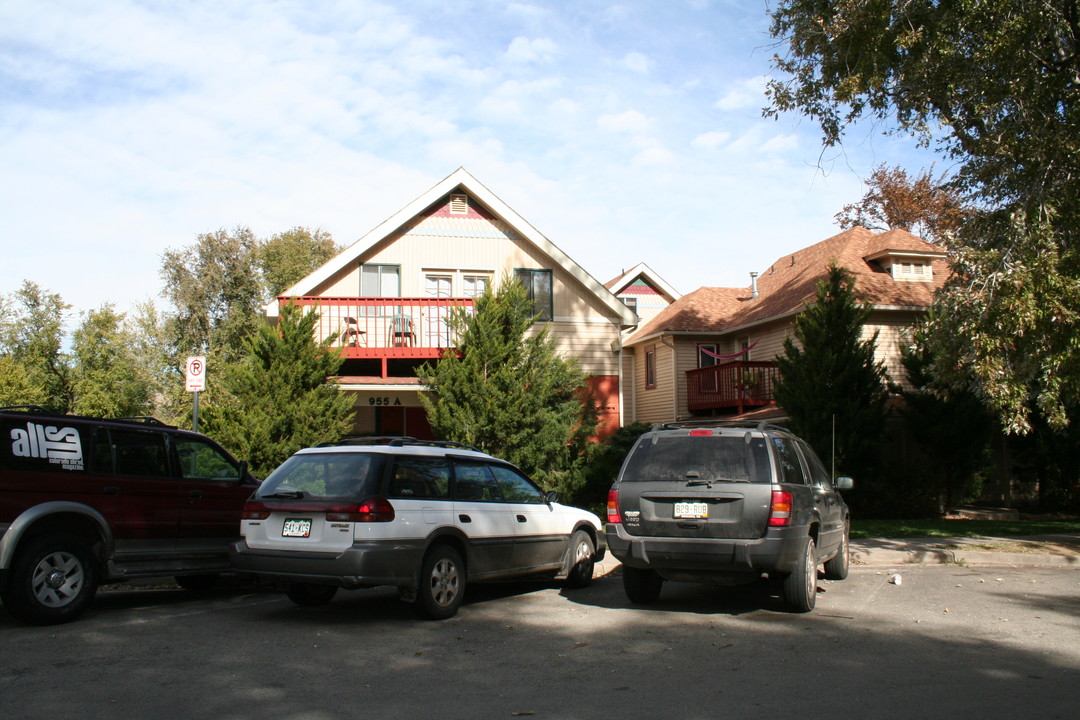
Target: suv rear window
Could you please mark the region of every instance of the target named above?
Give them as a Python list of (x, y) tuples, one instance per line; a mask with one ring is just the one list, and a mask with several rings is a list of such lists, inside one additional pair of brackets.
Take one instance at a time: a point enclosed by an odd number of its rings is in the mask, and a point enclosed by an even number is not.
[(316, 499), (345, 497), (361, 499), (377, 493), (382, 475), (384, 460), (383, 455), (362, 453), (321, 453), (315, 454), (294, 455), (268, 476), (256, 493), (261, 499), (280, 493), (303, 493), (299, 497)]
[(688, 477), (706, 480), (765, 483), (771, 483), (770, 462), (766, 438), (746, 435), (735, 436), (644, 435), (625, 462), (620, 480), (624, 482), (644, 482), (685, 481)]

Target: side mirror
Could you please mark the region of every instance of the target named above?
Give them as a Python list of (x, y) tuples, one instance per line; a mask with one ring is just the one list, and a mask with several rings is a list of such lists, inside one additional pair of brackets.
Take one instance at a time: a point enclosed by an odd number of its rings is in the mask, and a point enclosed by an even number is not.
[(239, 464), (239, 480), (242, 484), (247, 477), (248, 473), (248, 461), (242, 460)]
[(841, 476), (836, 478), (835, 483), (835, 487), (839, 490), (850, 490), (853, 486), (853, 478), (845, 476)]
[(556, 503), (558, 498), (558, 493), (554, 490), (550, 490), (545, 495), (545, 502), (549, 505)]

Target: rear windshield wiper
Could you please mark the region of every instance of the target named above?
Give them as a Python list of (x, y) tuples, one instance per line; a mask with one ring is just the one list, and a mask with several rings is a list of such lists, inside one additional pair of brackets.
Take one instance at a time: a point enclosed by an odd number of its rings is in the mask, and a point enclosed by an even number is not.
[(688, 479), (687, 486), (689, 487), (705, 485), (710, 487), (714, 484), (719, 483), (747, 483), (751, 481), (747, 478), (728, 478), (700, 479), (688, 473), (687, 477), (693, 479)]
[(295, 490), (297, 491), (280, 491), (262, 496), (260, 497), (267, 498), (298, 499), (303, 498), (305, 494), (303, 491)]

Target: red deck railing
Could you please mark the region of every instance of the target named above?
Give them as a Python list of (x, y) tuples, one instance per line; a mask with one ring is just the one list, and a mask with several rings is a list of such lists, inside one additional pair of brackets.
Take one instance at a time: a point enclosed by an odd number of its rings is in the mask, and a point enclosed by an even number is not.
[(708, 367), (700, 368), (687, 371), (687, 403), (689, 411), (722, 410), (736, 409), (739, 414), (749, 407), (757, 407), (773, 404), (773, 389), (778, 376), (778, 369), (770, 362), (735, 361)]
[(454, 308), (474, 308), (473, 298), (407, 298), (281, 297), (278, 304), (292, 303), (301, 307), (314, 309), (320, 316), (316, 329), (316, 338), (320, 342), (330, 337), (332, 346), (342, 348), (345, 358), (439, 358), (446, 348), (454, 347), (456, 343), (447, 322)]

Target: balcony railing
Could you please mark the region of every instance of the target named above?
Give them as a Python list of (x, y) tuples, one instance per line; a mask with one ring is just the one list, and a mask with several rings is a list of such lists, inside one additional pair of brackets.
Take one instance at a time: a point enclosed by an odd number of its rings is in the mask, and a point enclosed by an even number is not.
[(467, 308), (470, 312), (474, 305), (473, 298), (407, 298), (279, 297), (279, 304), (291, 303), (317, 311), (320, 317), (316, 329), (317, 341), (331, 338), (331, 346), (342, 348), (345, 358), (439, 358), (444, 350), (455, 346), (456, 338), (452, 336), (448, 321), (454, 308)]
[(733, 361), (709, 367), (700, 368), (687, 371), (687, 405), (689, 411), (734, 410), (740, 414), (748, 408), (773, 404), (773, 389), (778, 377), (778, 369), (770, 362)]

